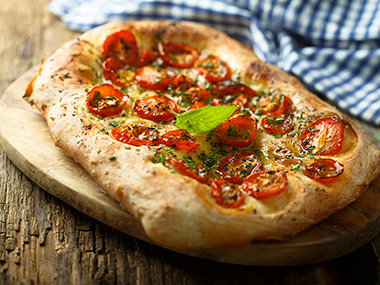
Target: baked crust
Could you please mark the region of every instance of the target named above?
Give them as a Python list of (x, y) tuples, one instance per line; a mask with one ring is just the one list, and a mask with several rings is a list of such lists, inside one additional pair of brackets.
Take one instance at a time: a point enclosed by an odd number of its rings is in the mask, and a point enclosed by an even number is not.
[[(37, 76), (28, 86), (24, 98), (42, 113), (49, 125), (53, 142), (82, 165), (102, 188), (141, 222), (148, 236), (157, 244), (174, 249), (214, 248), (245, 245), (256, 239), (286, 239), (324, 219), (358, 198), (380, 173), (380, 152), (359, 126), (304, 88), (300, 81), (275, 67), (260, 61), (250, 49), (219, 32), (203, 25), (189, 22), (146, 21), (142, 22), (112, 23), (94, 29), (84, 34), (78, 39), (66, 44), (43, 63)], [(100, 50), (106, 37), (119, 29), (126, 29), (133, 33), (140, 49), (152, 49), (158, 42), (166, 40), (191, 44), (202, 52), (216, 55), (228, 63), (231, 68), (237, 70), (245, 84), (279, 90), (287, 94), (306, 116), (297, 126), (299, 128), (308, 124), (319, 114), (331, 114), (339, 119), (344, 126), (345, 141), (341, 152), (333, 157), (344, 165), (344, 172), (333, 182), (325, 184), (309, 179), (300, 171), (288, 169), (287, 174), (289, 184), (283, 193), (261, 201), (249, 197), (243, 205), (236, 209), (223, 208), (216, 203), (211, 195), (210, 187), (186, 176), (169, 172), (164, 166), (151, 163), (153, 148), (145, 146), (137, 147), (127, 146), (98, 131), (103, 125), (89, 117), (82, 108), (87, 88), (92, 88), (97, 81), (97, 73), (102, 70)], [(263, 134), (258, 140), (257, 144), (268, 149), (268, 158), (276, 145), (280, 144), (271, 136)], [(273, 167), (279, 166), (273, 162)]]

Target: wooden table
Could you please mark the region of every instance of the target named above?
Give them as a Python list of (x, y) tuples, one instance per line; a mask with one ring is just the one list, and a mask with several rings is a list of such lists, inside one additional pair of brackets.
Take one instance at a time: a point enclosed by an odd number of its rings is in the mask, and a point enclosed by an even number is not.
[[(355, 284), (380, 284), (380, 265), (379, 261), (380, 247), (380, 235), (376, 236), (372, 241), (359, 249), (345, 256), (319, 264), (287, 267), (258, 267), (223, 264), (182, 255), (133, 238), (95, 220), (78, 211), (47, 193), (26, 177), (7, 157), (0, 145), (0, 284), (189, 284)], [(28, 70), (39, 63), (40, 59), (48, 56), (63, 43), (79, 35), (65, 28), (60, 20), (46, 10), (47, 0), (32, 1), (28, 0), (13, 1), (0, 0), (0, 63), (0, 95), (15, 80)], [(376, 128), (361, 122), (367, 133), (373, 138)]]

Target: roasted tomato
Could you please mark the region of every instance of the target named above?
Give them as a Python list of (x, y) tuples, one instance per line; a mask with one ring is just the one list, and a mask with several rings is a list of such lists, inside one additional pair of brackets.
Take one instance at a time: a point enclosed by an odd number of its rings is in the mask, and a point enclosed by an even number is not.
[(126, 64), (133, 64), (136, 60), (138, 56), (138, 51), (137, 44), (135, 38), (129, 31), (123, 30), (119, 30), (112, 34), (107, 37), (103, 44), (102, 51), (101, 50), (102, 55), (106, 58), (110, 57), (114, 57), (120, 59)]
[(261, 97), (258, 102), (256, 106), (256, 112), (259, 112), (260, 115), (268, 115), (274, 118), (277, 118), (278, 116), (287, 112), (291, 109), (292, 104), (292, 100), (287, 96), (282, 94), (277, 94), (273, 95), (270, 95)]
[(135, 146), (158, 144), (159, 137), (159, 133), (156, 129), (134, 124), (123, 127), (117, 127), (112, 129), (112, 136), (118, 141), (127, 144)]
[(302, 167), (302, 170), (305, 175), (314, 180), (324, 183), (329, 183), (336, 179), (337, 177), (343, 173), (344, 167), (344, 166), (337, 161), (336, 161), (332, 159), (326, 159), (318, 158), (320, 159), (315, 159), (313, 163)]
[(207, 170), (199, 166), (192, 161), (191, 160), (187, 160), (183, 161), (179, 160), (169, 157), (166, 162), (174, 167), (177, 171), (198, 181), (201, 183), (208, 183), (209, 178), (209, 174)]
[(158, 50), (163, 61), (167, 66), (178, 68), (190, 68), (199, 55), (198, 51), (192, 46), (187, 44), (181, 43), (171, 43), (173, 42), (166, 43), (160, 42), (158, 45)]
[(135, 78), (139, 86), (145, 89), (156, 90), (161, 90), (166, 88), (171, 83), (174, 78), (174, 72), (168, 71), (164, 69), (153, 66), (145, 66), (136, 70), (136, 74)]
[(288, 184), (288, 180), (285, 172), (281, 170), (274, 171), (268, 170), (265, 170), (254, 173), (247, 177), (242, 185), (245, 192), (249, 195), (258, 200), (265, 199), (279, 194), (285, 190)]
[(185, 96), (184, 101), (191, 103), (193, 103), (197, 101), (205, 101), (210, 94), (208, 91), (200, 87), (191, 87), (191, 88), (185, 91), (183, 96), (184, 98)]
[(222, 179), (211, 179), (210, 181), (211, 193), (216, 202), (223, 207), (228, 208), (236, 208), (240, 206), (244, 203), (246, 197), (245, 193), (241, 191), (241, 187), (235, 184), (229, 183)]
[(266, 117), (262, 119), (261, 124), (264, 129), (271, 134), (285, 134), (289, 132), (292, 129), (293, 125), (291, 116), (288, 114), (282, 114), (276, 118), (270, 117)]
[(141, 99), (136, 101), (134, 105), (134, 110), (140, 118), (151, 120), (157, 122), (161, 121), (165, 121), (173, 118), (175, 115), (171, 113), (171, 111), (178, 112), (177, 104), (171, 99), (163, 95), (159, 94), (153, 94), (144, 97)]
[(195, 103), (188, 107), (188, 111), (189, 110), (205, 107), (206, 106), (203, 102), (197, 101)]
[(150, 65), (155, 61), (157, 60), (157, 57), (154, 51), (152, 50), (143, 50), (140, 56), (139, 63), (139, 67), (143, 67), (149, 65)]
[(256, 92), (249, 87), (241, 83), (229, 80), (224, 80), (224, 81), (217, 83), (213, 85), (213, 91), (222, 103), (226, 105), (239, 105), (242, 107), (249, 107), (249, 103), (251, 102), (252, 98), (258, 96)]
[(243, 147), (248, 145), (252, 143), (256, 135), (257, 128), (257, 124), (255, 120), (246, 116), (238, 116), (225, 120), (222, 124), (215, 128), (215, 136), (217, 140), (223, 144), (238, 147)]
[(182, 74), (178, 74), (173, 80), (168, 87), (168, 90), (173, 93), (177, 93), (177, 94), (185, 91), (197, 85), (197, 84), (184, 75)]
[(128, 87), (134, 83), (135, 73), (132, 69), (129, 68), (129, 65), (125, 64), (124, 62), (117, 58), (110, 57), (105, 61), (104, 61), (102, 65), (105, 79), (113, 81), (112, 82), (112, 83), (118, 86), (124, 87)]
[(259, 171), (263, 169), (262, 163), (258, 159), (256, 155), (252, 153), (240, 152), (242, 153), (231, 154), (222, 159), (219, 164), (216, 171), (220, 174), (223, 179), (231, 183), (238, 184), (242, 184), (245, 177), (246, 177), (255, 172)]
[(194, 69), (201, 75), (203, 76), (209, 81), (213, 83), (219, 82), (230, 79), (231, 75), (231, 71), (227, 63), (216, 57), (212, 55), (207, 55), (209, 56), (202, 56), (196, 61), (194, 65)]
[(113, 86), (108, 84), (103, 84), (94, 87), (87, 92), (86, 105), (89, 111), (96, 115), (103, 117), (111, 116), (118, 114), (126, 103), (124, 94)]
[(166, 145), (166, 146), (175, 148), (177, 150), (185, 150), (190, 151), (198, 147), (200, 143), (199, 142), (199, 141), (188, 133), (188, 131), (178, 129), (176, 130), (169, 131), (163, 134), (160, 140), (160, 143)]
[(342, 126), (340, 122), (333, 118), (329, 117), (325, 117), (316, 120), (311, 124), (302, 132), (301, 139), (301, 145), (304, 150), (313, 154), (324, 155), (332, 155), (337, 154), (341, 150), (344, 137), (344, 131)]

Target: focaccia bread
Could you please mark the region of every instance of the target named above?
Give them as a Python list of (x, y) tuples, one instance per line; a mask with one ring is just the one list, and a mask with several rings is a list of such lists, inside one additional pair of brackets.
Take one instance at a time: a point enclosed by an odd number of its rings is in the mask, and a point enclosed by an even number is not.
[(94, 29), (65, 45), (44, 61), (37, 75), (27, 88), (24, 98), (41, 112), (47, 121), (53, 142), (83, 166), (105, 192), (118, 202), (140, 221), (147, 235), (157, 244), (174, 249), (214, 248), (247, 245), (253, 240), (285, 239), (306, 229), (336, 212), (359, 197), (379, 174), (380, 153), (361, 128), (336, 109), (309, 92), (298, 80), (275, 67), (260, 61), (250, 49), (222, 33), (203, 25), (189, 22), (143, 21), (141, 22), (112, 23)]

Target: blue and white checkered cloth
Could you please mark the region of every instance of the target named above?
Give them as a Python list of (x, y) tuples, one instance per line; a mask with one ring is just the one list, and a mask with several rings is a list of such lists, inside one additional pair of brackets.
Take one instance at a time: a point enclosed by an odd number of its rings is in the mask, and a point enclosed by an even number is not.
[(259, 58), (299, 77), (308, 88), (325, 96), (341, 108), (363, 120), (380, 126), (380, 0), (224, 0), (223, 2), (214, 0), (53, 0), (48, 7), (50, 11), (60, 17), (68, 28), (79, 31), (85, 31), (101, 24), (113, 21), (160, 19), (186, 20), (200, 22), (225, 32), (234, 38), (252, 47)]

